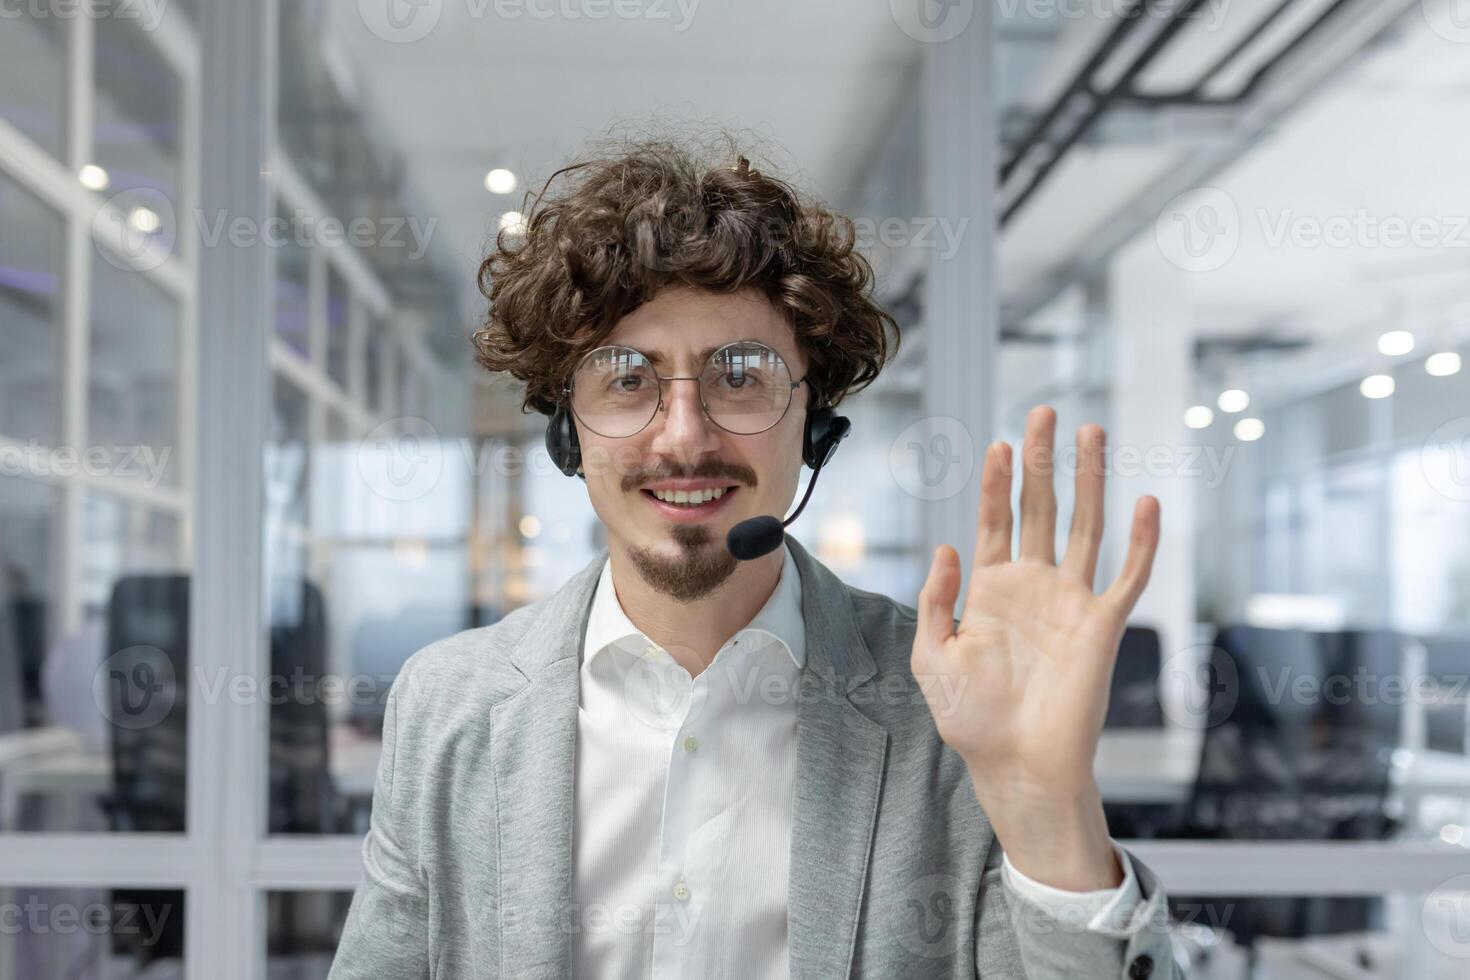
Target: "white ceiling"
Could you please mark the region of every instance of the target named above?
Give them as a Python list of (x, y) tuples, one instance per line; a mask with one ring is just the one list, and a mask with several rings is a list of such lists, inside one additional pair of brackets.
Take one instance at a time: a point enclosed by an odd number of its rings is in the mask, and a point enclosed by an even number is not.
[[(677, 0), (635, 0), (633, 10), (666, 12), (667, 18), (532, 18), (516, 0), (505, 1), (520, 17), (496, 16), (496, 0), (419, 0), (437, 16), (425, 37), (408, 43), (391, 43), (373, 32), (360, 13), (380, 0), (329, 0), (328, 35), (360, 85), (371, 112), (404, 151), (411, 181), (429, 211), (442, 219), (437, 235), (472, 291), (472, 276), (501, 212), (519, 207), (524, 190), (614, 127), (669, 124), (681, 130), (747, 129), (772, 142), (778, 168), (823, 197), (843, 205), (876, 147), (919, 57), (918, 44), (895, 25), (887, 3), (844, 0), (695, 0), (687, 22)], [(1395, 37), (1357, 56), (1348, 71), (1286, 118), (1241, 158), (1208, 181), (1228, 194), (1240, 211), (1240, 247), (1222, 268), (1187, 275), (1197, 333), (1246, 334), (1275, 329), (1355, 344), (1393, 320), (1413, 319), (1415, 304), (1434, 310), (1470, 293), (1470, 248), (1273, 247), (1263, 226), (1289, 215), (1321, 220), (1366, 211), (1377, 219), (1470, 216), (1470, 182), (1463, 179), (1470, 148), (1470, 38), (1456, 42), (1410, 13)], [(1002, 289), (1007, 290), (1063, 267), (1116, 219), (1120, 207), (1165, 177), (1194, 142), (1144, 132), (1141, 137), (1080, 145), (1005, 234), (1000, 251)], [(510, 166), (523, 180), (515, 194), (497, 197), (483, 190), (483, 175), (492, 166)], [(1097, 38), (1098, 26), (1078, 22), (1054, 38), (1053, 51), (1086, 49), (1076, 38)], [(590, 9), (590, 0), (536, 0), (537, 9)], [(1050, 59), (1030, 80), (1039, 89), (1061, 76)], [(1229, 12), (1258, 12), (1267, 0), (1243, 0)], [(1205, 38), (1216, 49), (1235, 35), (1232, 27)]]
[[(649, 15), (630, 18), (533, 18), (527, 10), (599, 10), (597, 3), (544, 0), (497, 4), (497, 0), (421, 0), (434, 25), (422, 39), (396, 44), (375, 34), (360, 12), (383, 6), (381, 0), (329, 0), (328, 36), (341, 50), (375, 115), (405, 154), (411, 182), (431, 213), (442, 216), (438, 234), (469, 283), (502, 211), (518, 209), (528, 182), (543, 179), (582, 149), (587, 140), (617, 127), (669, 124), (688, 132), (720, 127), (751, 131), (772, 143), (778, 165), (806, 188), (834, 202), (844, 196), (872, 153), (917, 55), (917, 43), (897, 27), (886, 3), (854, 3), (849, 0), (621, 0), (599, 4), (602, 10), (632, 9)], [(523, 182), (513, 195), (491, 196), (482, 185), (488, 168), (509, 166)], [(497, 16), (497, 9), (519, 11), (517, 16)]]
[[(1410, 16), (1401, 35), (1361, 59), (1346, 77), (1278, 126), (1276, 133), (1210, 183), (1229, 194), (1240, 214), (1241, 239), (1237, 253), (1219, 269), (1188, 277), (1201, 313), (1198, 327), (1213, 331), (1271, 322), (1294, 324), (1325, 339), (1404, 304), (1442, 300), (1438, 290), (1470, 286), (1470, 186), (1465, 165), (1470, 161), (1470, 46), (1449, 41), (1431, 31), (1422, 19)], [(1352, 232), (1349, 247), (1279, 244), (1272, 241), (1284, 222), (1295, 227), (1332, 219), (1358, 221), (1361, 212), (1364, 233)], [(1434, 245), (1395, 247), (1378, 239), (1384, 221), (1426, 219), (1436, 228)]]
[[(1431, 26), (1415, 5), (1381, 43), (1359, 52), (1341, 74), (1274, 125), (1236, 160), (1202, 183), (1223, 192), (1235, 210), (1239, 244), (1218, 267), (1182, 272), (1160, 262), (1163, 271), (1184, 281), (1197, 335), (1230, 336), (1270, 333), (1313, 338), (1317, 343), (1310, 355), (1286, 359), (1297, 378), (1371, 350), (1380, 331), (1407, 326), (1425, 341), (1450, 338), (1470, 325), (1470, 179), (1470, 30), (1454, 38)], [(1136, 142), (1103, 140), (1077, 149), (1005, 233), (1000, 250), (1001, 280), (1006, 292), (1063, 270), (1071, 257), (1105, 234), (1121, 208), (1169, 174), (1191, 147), (1189, 140), (1145, 133)], [(1346, 247), (1272, 240), (1282, 226), (1301, 228), (1333, 221), (1364, 222), (1368, 232), (1353, 231)], [(1427, 246), (1393, 247), (1373, 238), (1386, 222), (1425, 219), (1441, 240)], [(1134, 238), (1156, 239), (1155, 219), (1169, 202), (1157, 200)], [(1043, 310), (1034, 320), (1054, 319), (1053, 311)]]

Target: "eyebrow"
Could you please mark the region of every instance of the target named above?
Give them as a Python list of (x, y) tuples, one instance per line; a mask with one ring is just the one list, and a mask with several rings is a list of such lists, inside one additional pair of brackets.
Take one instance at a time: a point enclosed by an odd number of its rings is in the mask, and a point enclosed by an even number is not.
[[(697, 363), (703, 363), (708, 360), (711, 354), (724, 347), (737, 343), (763, 343), (749, 338), (743, 338), (709, 346), (698, 353), (696, 359)], [(667, 361), (663, 352), (656, 350), (644, 350), (640, 351), (654, 366), (661, 366)]]

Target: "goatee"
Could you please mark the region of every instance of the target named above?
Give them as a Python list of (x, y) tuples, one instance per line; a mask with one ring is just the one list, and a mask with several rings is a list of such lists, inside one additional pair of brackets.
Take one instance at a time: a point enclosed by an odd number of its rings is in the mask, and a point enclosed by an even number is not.
[(655, 590), (683, 602), (698, 600), (711, 593), (735, 572), (738, 562), (725, 547), (707, 548), (712, 535), (706, 526), (694, 524), (682, 524), (672, 526), (673, 539), (680, 546), (681, 554), (672, 557), (647, 548), (629, 546), (627, 550), (631, 562), (642, 579)]

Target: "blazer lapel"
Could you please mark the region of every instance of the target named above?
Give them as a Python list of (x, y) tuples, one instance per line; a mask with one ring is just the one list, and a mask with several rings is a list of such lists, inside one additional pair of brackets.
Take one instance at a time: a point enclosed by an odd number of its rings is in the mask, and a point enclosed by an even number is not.
[(788, 535), (787, 542), (800, 573), (807, 656), (798, 711), (798, 738), (788, 898), (788, 936), (792, 980), (825, 980), (849, 976), (886, 756), (888, 731), (857, 709), (848, 696), (876, 672), (865, 640), (857, 628), (845, 585)]
[(571, 934), (567, 929), (571, 881), (575, 745), (581, 643), (604, 555), (590, 563), (551, 598), (510, 655), (512, 664), (528, 679), (525, 686), (496, 705), (491, 711), (492, 741), (491, 752), (495, 783), (499, 902), (500, 976), (522, 978), (565, 977), (571, 974)]

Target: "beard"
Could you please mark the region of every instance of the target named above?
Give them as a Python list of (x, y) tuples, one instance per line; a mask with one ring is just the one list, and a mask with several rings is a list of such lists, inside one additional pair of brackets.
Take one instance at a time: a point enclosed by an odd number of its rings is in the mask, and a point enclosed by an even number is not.
[(627, 551), (634, 568), (645, 582), (656, 591), (683, 602), (691, 602), (707, 596), (733, 574), (739, 562), (724, 548), (707, 548), (712, 533), (704, 525), (674, 525), (672, 529), (673, 538), (680, 548), (680, 555), (670, 556), (645, 547), (629, 546)]

